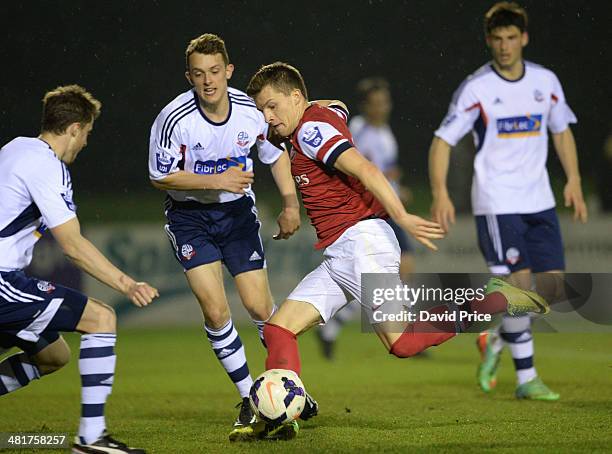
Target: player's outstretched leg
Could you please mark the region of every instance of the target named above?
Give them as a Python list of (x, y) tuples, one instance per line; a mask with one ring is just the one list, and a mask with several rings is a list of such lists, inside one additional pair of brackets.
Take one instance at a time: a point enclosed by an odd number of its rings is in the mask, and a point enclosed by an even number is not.
[(77, 326), (77, 330), (84, 333), (81, 338), (81, 342), (79, 358), (79, 370), (81, 377), (82, 393), (81, 417), (78, 435), (71, 451), (78, 454), (121, 453), (141, 454), (146, 452), (141, 449), (129, 447), (124, 443), (112, 438), (107, 431), (104, 413), (106, 401), (111, 392), (114, 379), (116, 356), (114, 350), (116, 342), (116, 317), (112, 308), (96, 300), (89, 299), (85, 307), (81, 320)]
[[(547, 313), (549, 309), (548, 303), (540, 296), (533, 292), (514, 287), (501, 279), (494, 277), (488, 281), (484, 300), (473, 300), (463, 306), (469, 311), (475, 311), (492, 315), (506, 312), (512, 315), (520, 315), (528, 313)], [(454, 322), (446, 321), (431, 322), (427, 321), (418, 321), (414, 323), (409, 323), (401, 334), (386, 332), (382, 324), (376, 329), (379, 336), (391, 354), (402, 358), (414, 356), (429, 347), (438, 345), (450, 339), (456, 335), (456, 328)], [(431, 312), (438, 313), (447, 311), (446, 306), (439, 306), (428, 310)]]

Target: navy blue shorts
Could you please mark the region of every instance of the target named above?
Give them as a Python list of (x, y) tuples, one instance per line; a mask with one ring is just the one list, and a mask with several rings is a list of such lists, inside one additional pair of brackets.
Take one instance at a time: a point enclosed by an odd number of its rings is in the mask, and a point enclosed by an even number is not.
[(413, 247), (405, 231), (389, 217), (386, 221), (392, 228), (398, 241), (400, 248), (402, 254), (407, 253), (413, 253)]
[(249, 271), (265, 268), (265, 259), (262, 242), (259, 233), (260, 225), (253, 199), (247, 195), (237, 200), (225, 203), (201, 204), (197, 202), (179, 202), (169, 199), (166, 214), (168, 222), (164, 227), (169, 238), (177, 259), (186, 270), (205, 264), (221, 260), (233, 276)]
[(0, 272), (0, 347), (9, 348), (16, 346), (31, 354), (36, 354), (59, 337), (59, 332), (74, 332), (80, 320), (87, 301), (87, 296), (73, 289), (56, 284), (26, 276), (23, 271), (13, 271), (11, 272)]
[(552, 208), (541, 212), (529, 214), (487, 215), (475, 216), (478, 234), (479, 247), (491, 271), (496, 274), (507, 274), (524, 269), (529, 269), (534, 273), (565, 269), (565, 264), (562, 239), (556, 210)]

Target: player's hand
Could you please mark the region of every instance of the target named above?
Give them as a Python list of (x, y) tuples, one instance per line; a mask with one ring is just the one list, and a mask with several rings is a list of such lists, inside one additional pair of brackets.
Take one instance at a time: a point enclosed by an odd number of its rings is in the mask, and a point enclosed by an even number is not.
[(446, 195), (444, 196), (439, 196), (434, 198), (431, 208), (432, 219), (440, 225), (445, 232), (449, 232), (450, 225), (455, 223), (455, 209), (453, 204), (449, 197)]
[(583, 223), (586, 223), (588, 218), (588, 211), (583, 196), (580, 183), (579, 181), (571, 180), (565, 185), (564, 192), (565, 207), (574, 206), (574, 215), (573, 217), (574, 221), (579, 220)]
[(277, 222), (279, 226), (279, 232), (275, 235), (273, 237), (274, 240), (287, 239), (295, 233), (300, 227), (301, 219), (300, 215), (300, 211), (298, 207), (288, 207), (283, 209), (277, 219)]
[(445, 232), (441, 226), (441, 225), (436, 222), (428, 221), (418, 216), (407, 214), (399, 220), (397, 222), (405, 231), (409, 233), (418, 241), (433, 251), (437, 251), (439, 249), (429, 240), (436, 239), (441, 239), (445, 237)]
[(139, 307), (143, 307), (146, 306), (152, 302), (154, 298), (159, 297), (159, 293), (157, 289), (151, 286), (145, 282), (134, 282), (129, 286), (126, 294), (133, 304)]
[(226, 191), (239, 194), (244, 194), (246, 189), (254, 180), (254, 173), (249, 171), (247, 173), (236, 166), (231, 167), (221, 174), (217, 174), (217, 184), (215, 189), (225, 190)]

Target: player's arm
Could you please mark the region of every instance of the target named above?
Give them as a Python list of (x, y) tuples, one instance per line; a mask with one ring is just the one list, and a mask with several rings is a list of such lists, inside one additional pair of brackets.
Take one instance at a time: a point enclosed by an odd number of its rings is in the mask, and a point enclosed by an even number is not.
[(581, 179), (578, 162), (577, 149), (573, 134), (569, 126), (565, 130), (559, 133), (552, 133), (554, 147), (563, 167), (567, 180), (564, 190), (564, 201), (566, 207), (574, 206), (574, 220), (579, 220), (584, 223), (587, 221), (588, 213), (584, 200), (581, 187)]
[(272, 175), (280, 193), (282, 201), (282, 210), (277, 219), (279, 227), (279, 232), (272, 238), (277, 239), (287, 239), (299, 229), (301, 220), (300, 215), (300, 209), (295, 186), (290, 167), (291, 167), (290, 160), (287, 152), (283, 152), (277, 160), (270, 165)]
[(152, 185), (158, 189), (163, 190), (223, 190), (234, 193), (243, 194), (248, 186), (254, 182), (254, 173), (242, 171), (237, 167), (231, 167), (221, 174), (201, 175), (179, 170), (162, 178), (156, 179), (151, 179)]
[(145, 306), (152, 302), (153, 298), (159, 296), (158, 290), (144, 282), (137, 282), (116, 267), (88, 240), (81, 235), (80, 224), (76, 216), (66, 222), (50, 229), (54, 237), (64, 252), (78, 267), (103, 283), (124, 294), (137, 306)]
[(156, 119), (152, 127), (149, 142), (149, 175), (152, 185), (156, 188), (162, 190), (176, 190), (180, 191), (203, 190), (223, 190), (235, 193), (243, 194), (248, 186), (253, 182), (254, 174), (250, 172), (244, 172), (237, 167), (231, 167), (221, 174), (201, 174), (185, 171), (184, 167), (186, 147), (182, 144), (189, 143), (179, 127), (173, 128), (170, 136), (160, 135), (160, 131), (163, 131), (167, 120), (165, 115), (160, 114)]
[(455, 224), (455, 209), (448, 193), (447, 184), (447, 177), (450, 159), (451, 146), (441, 138), (434, 136), (429, 152), (429, 176), (433, 199), (431, 209), (432, 218), (440, 223), (445, 232), (449, 230), (450, 224)]
[(412, 235), (420, 242), (432, 250), (438, 249), (430, 240), (444, 238), (444, 232), (438, 223), (425, 220), (417, 216), (407, 213), (404, 207), (388, 181), (383, 174), (376, 166), (361, 155), (355, 148), (351, 147), (339, 155), (334, 164), (337, 169), (360, 180), (363, 185), (370, 191), (383, 206), (392, 219), (406, 231)]

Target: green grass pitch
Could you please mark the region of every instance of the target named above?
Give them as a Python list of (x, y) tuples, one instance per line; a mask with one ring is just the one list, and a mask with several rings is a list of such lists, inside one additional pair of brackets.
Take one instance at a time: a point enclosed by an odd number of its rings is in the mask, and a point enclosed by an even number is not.
[[(329, 363), (320, 356), (314, 332), (300, 337), (304, 384), (320, 403), (320, 416), (302, 424), (298, 437), (293, 441), (229, 444), (227, 436), (237, 412), (233, 407), (238, 401), (235, 391), (210, 349), (203, 333), (197, 328), (120, 331), (117, 349), (118, 363), (114, 389), (107, 406), (107, 423), (112, 434), (152, 453), (255, 452), (466, 452), (480, 450), (500, 452), (610, 452), (612, 445), (612, 336), (608, 334), (536, 334), (536, 367), (547, 384), (563, 396), (559, 402), (528, 402), (514, 400), (514, 373), (508, 351), (504, 353), (500, 369), (498, 388), (490, 396), (480, 392), (474, 379), (478, 358), (472, 334), (463, 335), (431, 350), (430, 358), (398, 359), (388, 355), (374, 334), (360, 334), (358, 325), (351, 325), (340, 336), (336, 361)], [(76, 432), (78, 425), (80, 389), (77, 369), (78, 335), (65, 335), (73, 350), (73, 360), (66, 368), (0, 400), (0, 432)], [(254, 377), (263, 370), (264, 352), (252, 326), (240, 329)], [(58, 450), (21, 450), (15, 452), (54, 453)]]

